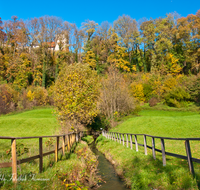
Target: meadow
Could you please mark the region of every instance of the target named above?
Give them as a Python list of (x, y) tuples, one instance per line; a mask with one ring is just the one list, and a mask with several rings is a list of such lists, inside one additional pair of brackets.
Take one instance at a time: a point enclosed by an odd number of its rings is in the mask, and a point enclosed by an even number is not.
[[(173, 111), (151, 110), (142, 110), (138, 115), (128, 119), (111, 130), (111, 131), (116, 132), (124, 133), (141, 134), (145, 134), (164, 137), (190, 138), (193, 137), (200, 138), (200, 114), (197, 112), (191, 112)], [(184, 141), (165, 140), (165, 147), (167, 152), (171, 152), (179, 154), (186, 155)], [(193, 157), (200, 158), (200, 153), (199, 149), (200, 141), (190, 141), (191, 149)], [(155, 139), (156, 144), (156, 148), (161, 148), (161, 144), (159, 139)], [(143, 137), (138, 135), (138, 142), (143, 144)], [(147, 144), (151, 145), (151, 138), (147, 137)], [(143, 147), (139, 147), (139, 151), (144, 151)], [(152, 150), (148, 150), (150, 155)]]
[[(53, 115), (54, 109), (52, 108), (40, 108), (42, 109), (37, 109), (26, 111), (19, 113), (13, 113), (0, 116), (0, 136), (18, 137), (35, 136), (42, 136), (53, 135), (57, 134), (60, 129), (60, 126), (54, 114)], [(18, 158), (25, 158), (31, 156), (37, 155), (38, 151), (39, 139), (25, 139), (23, 140), (17, 140), (17, 145), (22, 153)], [(1, 162), (9, 162), (10, 158), (9, 149), (10, 151), (10, 146), (11, 142), (8, 140), (0, 139), (0, 158)], [(46, 138), (43, 142), (44, 151), (48, 151), (54, 148), (54, 144), (55, 139)], [(23, 150), (28, 149), (28, 152)]]

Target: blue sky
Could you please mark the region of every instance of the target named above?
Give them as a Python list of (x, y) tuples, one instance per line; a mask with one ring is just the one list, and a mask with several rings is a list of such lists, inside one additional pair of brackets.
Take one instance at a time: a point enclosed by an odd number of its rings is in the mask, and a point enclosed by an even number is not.
[(56, 16), (60, 17), (64, 20), (72, 23), (76, 23), (80, 27), (81, 23), (88, 19), (93, 20), (99, 24), (104, 21), (107, 21), (111, 23), (123, 14), (128, 15), (137, 20), (144, 17), (148, 18), (152, 17), (153, 18), (163, 17), (168, 13), (176, 11), (178, 13), (182, 16), (186, 16), (189, 14), (195, 14), (200, 8), (200, 0), (140, 0), (142, 1), (136, 0), (100, 0), (96, 1), (88, 0), (83, 1), (77, 0), (72, 1), (66, 0), (37, 0), (31, 1), (17, 0), (11, 0), (7, 1), (2, 1), (0, 4), (0, 17), (4, 20), (8, 20), (14, 15), (18, 16), (18, 18), (25, 19), (47, 15), (52, 16)]

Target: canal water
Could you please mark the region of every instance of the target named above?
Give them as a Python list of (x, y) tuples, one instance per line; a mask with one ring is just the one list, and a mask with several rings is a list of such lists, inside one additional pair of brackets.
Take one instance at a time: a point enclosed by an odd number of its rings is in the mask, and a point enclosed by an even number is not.
[(107, 183), (103, 183), (99, 184), (102, 185), (97, 189), (100, 190), (126, 190), (129, 188), (126, 188), (122, 181), (116, 173), (113, 166), (105, 157), (102, 153), (98, 151), (95, 145), (95, 142), (93, 142), (90, 146), (91, 149), (95, 154), (98, 158), (99, 163), (98, 167), (99, 173), (101, 176), (101, 178)]

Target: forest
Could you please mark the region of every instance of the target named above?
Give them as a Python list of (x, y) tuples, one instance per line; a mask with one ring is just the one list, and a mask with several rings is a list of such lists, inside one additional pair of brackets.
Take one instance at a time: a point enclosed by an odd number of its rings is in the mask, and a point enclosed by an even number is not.
[(67, 22), (55, 16), (46, 16), (24, 20), (14, 16), (9, 20), (3, 21), (0, 17), (0, 114), (5, 114), (17, 110), (29, 109), (34, 106), (52, 105), (56, 105), (59, 120), (65, 124), (66, 120), (70, 122), (70, 126), (81, 124), (92, 125), (92, 122), (99, 117), (106, 118), (104, 126), (107, 120), (111, 121), (117, 117), (132, 113), (138, 106), (148, 102), (151, 107), (159, 103), (174, 107), (186, 107), (192, 104), (199, 105), (200, 97), (200, 9), (195, 15), (191, 14), (185, 17), (181, 17), (177, 12), (167, 14), (165, 17), (147, 19), (143, 18), (138, 21), (126, 15), (119, 16), (113, 23), (103, 22), (100, 25), (94, 21), (88, 20), (82, 23), (81, 27), (76, 26), (76, 24)]

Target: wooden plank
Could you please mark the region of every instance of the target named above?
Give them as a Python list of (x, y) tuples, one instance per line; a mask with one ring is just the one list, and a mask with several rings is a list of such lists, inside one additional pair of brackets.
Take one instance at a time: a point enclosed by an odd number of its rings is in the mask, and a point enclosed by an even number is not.
[(153, 136), (152, 139), (152, 154), (154, 159), (156, 159), (155, 146), (155, 140)]
[(17, 161), (17, 165), (23, 164), (24, 163), (29, 162), (36, 159), (40, 158), (40, 155), (37, 155), (23, 159)]
[(186, 140), (185, 143), (186, 152), (187, 156), (188, 164), (190, 172), (190, 173), (194, 175), (195, 173), (194, 174), (194, 169), (192, 160), (192, 156), (190, 146), (189, 140)]
[(55, 150), (55, 162), (59, 161), (58, 160), (58, 155), (59, 141), (59, 137), (56, 137), (56, 141)]
[(43, 169), (43, 144), (42, 140), (44, 139), (40, 138), (39, 139), (39, 157), (40, 155), (39, 162), (39, 172), (42, 173)]
[(12, 157), (12, 179), (13, 183), (17, 183), (17, 162), (16, 147), (16, 139), (12, 139), (11, 142)]
[(62, 154), (65, 155), (65, 136), (66, 135), (62, 136)]
[(138, 146), (137, 135), (134, 135), (135, 139), (136, 152), (137, 151), (138, 153)]
[(130, 145), (132, 150), (132, 144), (133, 146), (132, 139), (132, 135), (130, 135)]
[(124, 145), (124, 134), (122, 134), (123, 142), (123, 147)]
[(55, 153), (55, 150), (50, 151), (45, 153), (43, 153), (43, 157), (51, 154)]
[(121, 145), (121, 134), (119, 132), (119, 139)]
[(162, 154), (163, 166), (166, 166), (166, 159), (165, 148), (164, 139), (161, 138), (161, 146)]
[(0, 163), (0, 168), (3, 168), (12, 167), (12, 162), (7, 162), (9, 163)]
[(147, 154), (147, 146), (146, 139), (146, 135), (144, 135), (144, 150), (146, 156)]
[[(39, 138), (45, 138), (56, 137), (60, 137), (64, 135), (52, 135), (50, 136), (38, 136), (22, 137), (14, 137), (0, 136), (0, 139), (24, 139)], [(200, 138), (174, 138), (166, 137), (154, 136), (146, 134), (132, 134), (133, 135), (144, 135), (150, 137), (159, 138), (160, 140), (160, 138), (168, 140), (192, 140), (196, 141), (197, 139), (199, 142)], [(73, 133), (67, 133), (69, 134), (65, 134), (65, 136), (71, 134)], [(82, 131), (82, 133), (84, 132), (86, 131)], [(129, 133), (127, 134), (131, 134), (132, 133)]]
[(126, 139), (127, 149), (128, 147), (128, 134), (126, 134)]

